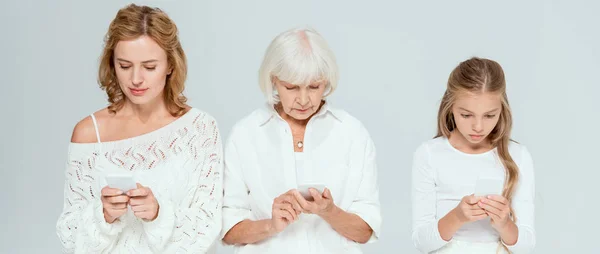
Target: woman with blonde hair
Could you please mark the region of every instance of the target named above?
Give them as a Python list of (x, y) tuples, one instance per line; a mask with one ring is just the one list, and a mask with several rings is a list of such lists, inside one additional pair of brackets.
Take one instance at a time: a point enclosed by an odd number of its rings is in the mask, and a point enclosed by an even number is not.
[(334, 55), (321, 35), (312, 29), (299, 28), (283, 32), (273, 40), (267, 50), (259, 72), (259, 84), (266, 97), (266, 105), (256, 110), (235, 125), (225, 147), (224, 195), (223, 212), (223, 241), (227, 244), (235, 245), (236, 253), (361, 253), (359, 244), (375, 241), (379, 237), (381, 222), (375, 153), (375, 147), (366, 129), (360, 122), (345, 111), (332, 107), (326, 99), (338, 86), (338, 70)]
[[(99, 86), (107, 92), (109, 105), (85, 118), (75, 126), (69, 147), (64, 194), (64, 207), (57, 224), (57, 233), (66, 252), (89, 253), (177, 253), (181, 252), (204, 253), (212, 251), (221, 228), (222, 178), (222, 150), (219, 131), (214, 118), (200, 110), (188, 106), (182, 93), (187, 72), (186, 57), (179, 41), (177, 27), (162, 10), (132, 4), (118, 11), (108, 30), (99, 69)], [(122, 176), (125, 184), (107, 186), (110, 176)]]
[(535, 246), (534, 214), (534, 171), (531, 157), (526, 147), (511, 140), (512, 116), (507, 97), (504, 72), (498, 63), (488, 59), (472, 58), (459, 64), (452, 72), (438, 112), (438, 134), (434, 139), (425, 142), (415, 151), (412, 172), (413, 242), (422, 253), (530, 253)]

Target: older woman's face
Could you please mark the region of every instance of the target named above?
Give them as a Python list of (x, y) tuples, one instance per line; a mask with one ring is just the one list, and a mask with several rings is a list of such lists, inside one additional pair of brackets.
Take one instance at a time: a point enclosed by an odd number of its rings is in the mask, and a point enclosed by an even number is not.
[(319, 109), (323, 96), (327, 82), (325, 81), (318, 81), (305, 85), (291, 84), (287, 82), (274, 78), (275, 87), (279, 95), (281, 105), (285, 113), (295, 119), (299, 120), (303, 120), (307, 119), (315, 113)]

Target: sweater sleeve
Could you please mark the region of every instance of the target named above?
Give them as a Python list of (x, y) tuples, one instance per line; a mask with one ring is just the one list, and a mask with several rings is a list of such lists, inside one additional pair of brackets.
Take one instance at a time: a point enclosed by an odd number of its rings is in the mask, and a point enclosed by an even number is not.
[(198, 172), (188, 172), (193, 177), (187, 182), (188, 194), (185, 202), (175, 203), (167, 197), (154, 193), (160, 207), (157, 218), (153, 221), (144, 223), (144, 229), (151, 249), (158, 253), (205, 253), (211, 250), (218, 237), (221, 230), (221, 212), (223, 191), (222, 182), (223, 153), (220, 134), (215, 120), (211, 117), (206, 117), (198, 127), (201, 131), (201, 135), (194, 142), (198, 156), (190, 159), (189, 163), (194, 163), (194, 167), (189, 168)]
[(92, 253), (109, 252), (114, 246), (121, 231), (126, 223), (122, 220), (124, 216), (111, 224), (105, 221), (96, 176), (91, 165), (87, 160), (83, 160), (81, 154), (81, 149), (88, 149), (92, 146), (83, 146), (72, 144), (69, 147), (69, 152), (65, 174), (66, 178), (64, 186), (64, 197), (63, 210), (56, 225), (56, 230), (59, 238), (66, 253)]

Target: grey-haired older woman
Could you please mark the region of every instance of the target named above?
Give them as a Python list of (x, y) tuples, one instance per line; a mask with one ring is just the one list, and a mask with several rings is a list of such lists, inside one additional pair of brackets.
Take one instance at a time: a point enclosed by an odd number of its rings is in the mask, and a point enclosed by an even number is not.
[(259, 84), (267, 100), (266, 105), (256, 110), (235, 125), (225, 147), (223, 222), (222, 236), (225, 243), (235, 245), (236, 253), (360, 253), (359, 244), (375, 241), (380, 231), (381, 219), (374, 145), (365, 127), (355, 118), (346, 112), (332, 107), (326, 99), (338, 86), (338, 68), (333, 54), (323, 37), (312, 29), (300, 28), (286, 31), (275, 38), (267, 49), (259, 74)]

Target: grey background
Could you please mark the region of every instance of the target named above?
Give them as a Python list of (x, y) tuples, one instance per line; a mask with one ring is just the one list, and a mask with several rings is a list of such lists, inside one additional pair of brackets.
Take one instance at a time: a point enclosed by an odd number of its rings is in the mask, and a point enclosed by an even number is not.
[[(263, 102), (257, 83), (257, 73), (263, 53), (271, 39), (280, 32), (297, 25), (310, 24), (324, 35), (337, 55), (341, 73), (340, 89), (331, 98), (332, 103), (362, 120), (371, 133), (377, 147), (384, 226), (380, 241), (364, 247), (365, 253), (416, 253), (410, 238), (410, 170), (412, 154), (417, 146), (434, 135), (437, 109), (449, 73), (457, 63), (473, 55), (495, 59), (503, 65), (507, 76), (509, 97), (514, 113), (514, 138), (527, 146), (535, 159), (537, 192), (536, 211), (538, 245), (535, 253), (598, 253), (598, 175), (598, 129), (600, 113), (598, 77), (600, 64), (599, 3), (595, 1), (339, 1), (173, 1), (136, 1), (161, 7), (174, 19), (180, 29), (181, 39), (189, 60), (189, 75), (186, 91), (192, 105), (208, 112), (217, 118), (224, 138), (228, 135), (233, 124)], [(106, 105), (105, 94), (97, 87), (96, 76), (103, 35), (116, 12), (128, 2), (122, 1), (48, 1), (2, 1), (1, 30), (2, 118), (1, 130), (2, 150), (0, 163), (2, 180), (0, 217), (2, 221), (0, 253), (60, 252), (60, 244), (55, 233), (55, 224), (62, 208), (63, 180), (67, 148), (73, 127), (80, 119)], [(221, 248), (218, 253), (232, 253), (231, 248)]]

